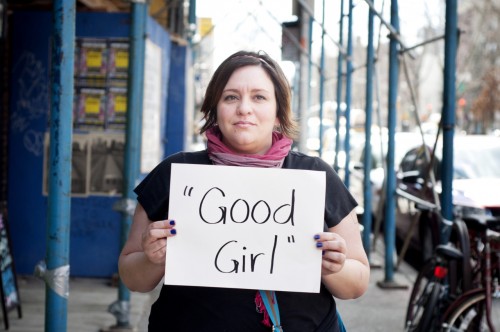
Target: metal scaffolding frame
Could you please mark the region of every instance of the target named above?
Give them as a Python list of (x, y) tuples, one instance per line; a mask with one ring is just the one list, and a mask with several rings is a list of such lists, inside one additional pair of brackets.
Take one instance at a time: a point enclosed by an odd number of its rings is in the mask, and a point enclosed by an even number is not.
[[(52, 168), (49, 201), (47, 271), (62, 272), (63, 285), (67, 284), (68, 280), (63, 271), (68, 264), (69, 258), (68, 248), (69, 234), (71, 153), (70, 149), (72, 121), (71, 112), (60, 112), (71, 107), (73, 98), (72, 84), (60, 84), (73, 81), (73, 54), (75, 14), (75, 2), (58, 0), (54, 2), (54, 40), (53, 51), (54, 61), (51, 100), (51, 162)], [(395, 285), (393, 259), (395, 235), (394, 214), (395, 183), (394, 164), (394, 129), (396, 125), (396, 105), (400, 52), (410, 52), (413, 47), (406, 47), (402, 41), (399, 33), (398, 0), (391, 0), (391, 20), (389, 24), (376, 10), (372, 1), (364, 0), (370, 7), (369, 39), (373, 39), (373, 14), (390, 30), (389, 119), (389, 143), (387, 157), (385, 228), (385, 279), (378, 284), (384, 287)], [(452, 219), (451, 187), (453, 163), (453, 142), (455, 118), (455, 62), (457, 43), (457, 0), (446, 0), (445, 59), (442, 119), (443, 117), (443, 138), (442, 193), (441, 202), (443, 218)], [(132, 80), (128, 104), (129, 116), (127, 123), (127, 142), (125, 162), (125, 181), (124, 200), (132, 199), (132, 190), (138, 175), (138, 149), (134, 144), (140, 136), (141, 94), (142, 89), (133, 87), (141, 85), (144, 56), (144, 18), (147, 12), (147, 3), (133, 0), (132, 15), (131, 54), (134, 54), (129, 76)], [(349, 10), (347, 51), (343, 47), (342, 31), (344, 22), (343, 0), (341, 0), (340, 22), (341, 32), (340, 41), (335, 43), (339, 49), (337, 81), (337, 104), (341, 101), (343, 75), (346, 77), (345, 96), (347, 107), (345, 117), (349, 119), (352, 65), (352, 19), (353, 1), (349, 0)], [(47, 294), (46, 331), (64, 331), (66, 327), (66, 309), (67, 301), (64, 290), (48, 283)], [(371, 106), (372, 102), (373, 44), (370, 44), (367, 66), (367, 115), (372, 112)], [(125, 213), (122, 237), (126, 237), (131, 221), (131, 216)], [(120, 286), (119, 295), (119, 302), (129, 301), (128, 290)], [(314, 19), (312, 11), (304, 0), (299, 0), (304, 11)], [(118, 326), (128, 326), (128, 317), (118, 316)], [(365, 201), (369, 204), (369, 181), (365, 180)], [(368, 135), (371, 124), (371, 117), (367, 116), (365, 127)], [(371, 229), (365, 226), (364, 232), (365, 246)], [(321, 25), (323, 40), (327, 35), (323, 19)], [(346, 72), (342, 73), (343, 62), (346, 61)], [(345, 149), (349, 149), (348, 130)], [(190, 11), (190, 23), (193, 24), (193, 11)], [(346, 183), (348, 186), (348, 168), (346, 164)], [(310, 51), (300, 50), (311, 57)], [(321, 74), (322, 88), (325, 79)], [(370, 145), (369, 137), (365, 144)], [(341, 113), (338, 107), (337, 116)], [(320, 66), (324, 66), (323, 59)]]

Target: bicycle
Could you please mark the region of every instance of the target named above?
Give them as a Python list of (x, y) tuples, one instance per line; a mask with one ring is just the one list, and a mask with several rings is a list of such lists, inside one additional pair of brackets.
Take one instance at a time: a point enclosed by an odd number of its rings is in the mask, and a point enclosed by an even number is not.
[(447, 244), (437, 246), (435, 250), (435, 254), (426, 262), (418, 274), (411, 293), (408, 305), (405, 322), (405, 331), (434, 331), (439, 329), (440, 318), (442, 313), (452, 301), (465, 291), (471, 288), (470, 275), (470, 268), (468, 251), (463, 248), (469, 248), (469, 237), (466, 226), (463, 221), (459, 219), (453, 222), (440, 217), (440, 221), (442, 225), (442, 231), (449, 235), (449, 240)]
[[(441, 331), (500, 331), (500, 288), (499, 284), (500, 274), (500, 218), (495, 218), (486, 216), (477, 215), (462, 218), (469, 228), (472, 242), (471, 251), (471, 261), (474, 265), (473, 270), (474, 288), (465, 292), (450, 304), (444, 313), (441, 325)], [(496, 310), (496, 315), (492, 315), (493, 310)]]

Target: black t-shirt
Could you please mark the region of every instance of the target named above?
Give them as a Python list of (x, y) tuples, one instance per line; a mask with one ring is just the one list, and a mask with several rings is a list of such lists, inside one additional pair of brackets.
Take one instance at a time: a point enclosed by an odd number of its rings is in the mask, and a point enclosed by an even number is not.
[[(262, 324), (263, 314), (257, 312), (255, 302), (256, 290), (205, 287), (175, 286), (164, 285), (158, 299), (152, 307), (149, 322), (149, 331), (239, 331), (270, 331), (270, 328)], [(335, 300), (322, 284), (319, 293), (276, 292), (281, 321), (284, 331), (289, 332), (298, 331), (302, 332), (323, 330), (338, 331)], [(206, 151), (182, 152), (170, 156), (159, 164), (135, 189), (139, 202), (144, 208), (150, 220), (154, 221), (166, 219), (168, 215), (171, 163), (212, 164)], [(319, 158), (291, 151), (285, 159), (282, 168), (326, 171), (325, 220), (326, 227), (334, 227), (358, 205), (338, 176), (329, 165)]]

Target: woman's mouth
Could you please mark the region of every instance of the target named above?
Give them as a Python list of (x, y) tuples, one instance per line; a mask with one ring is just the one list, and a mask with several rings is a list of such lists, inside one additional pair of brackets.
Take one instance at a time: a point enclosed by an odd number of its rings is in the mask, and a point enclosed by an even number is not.
[(251, 122), (247, 121), (239, 121), (233, 124), (236, 126), (241, 127), (249, 127), (255, 125)]

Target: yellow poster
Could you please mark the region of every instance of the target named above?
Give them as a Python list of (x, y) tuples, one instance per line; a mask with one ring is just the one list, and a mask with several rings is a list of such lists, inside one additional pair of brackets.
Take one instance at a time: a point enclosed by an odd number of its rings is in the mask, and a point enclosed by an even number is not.
[(115, 98), (115, 112), (119, 112), (123, 113), (126, 112), (127, 104), (127, 99), (126, 95), (116, 95)]
[(120, 69), (124, 69), (128, 68), (129, 55), (128, 51), (124, 50), (121, 50), (116, 52), (116, 67)]
[(85, 113), (90, 114), (97, 114), (100, 112), (100, 108), (101, 100), (100, 96), (87, 96), (85, 99)]
[(100, 68), (102, 65), (102, 50), (88, 50), (87, 54), (86, 61), (87, 68)]

